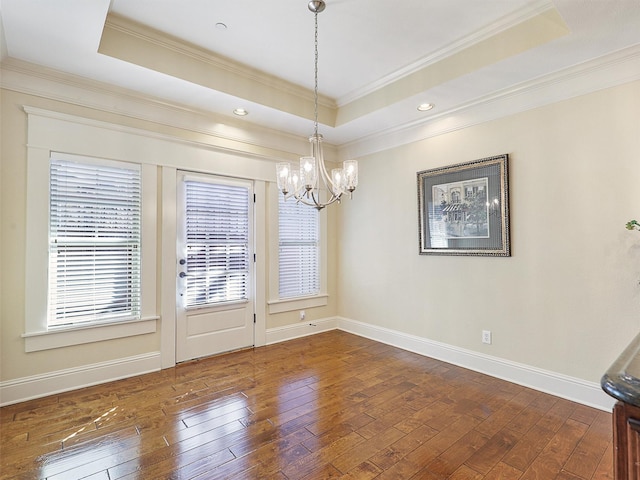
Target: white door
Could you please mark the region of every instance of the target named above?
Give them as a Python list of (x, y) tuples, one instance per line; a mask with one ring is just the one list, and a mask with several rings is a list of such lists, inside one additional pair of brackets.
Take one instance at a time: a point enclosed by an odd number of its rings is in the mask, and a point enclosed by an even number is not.
[(254, 208), (252, 183), (248, 181), (188, 173), (179, 173), (177, 186), (178, 268), (177, 286), (178, 296), (176, 322), (176, 360), (179, 362), (254, 345), (254, 277), (253, 212)]

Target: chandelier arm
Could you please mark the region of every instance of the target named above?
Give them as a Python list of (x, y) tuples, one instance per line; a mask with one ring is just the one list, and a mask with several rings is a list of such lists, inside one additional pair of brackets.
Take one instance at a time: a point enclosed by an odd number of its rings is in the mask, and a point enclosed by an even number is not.
[(285, 201), (291, 198), (295, 198), (297, 200), (301, 194), (300, 192), (301, 188), (297, 189), (299, 190), (287, 192), (285, 195), (283, 192)]
[(340, 193), (335, 192), (339, 192), (339, 188), (334, 184), (326, 169), (326, 166), (323, 158), (318, 162), (321, 172), (321, 176), (324, 184), (327, 189), (333, 197), (339, 197)]
[(306, 205), (312, 206), (316, 206), (318, 202), (311, 202), (308, 200), (316, 189), (318, 188), (314, 188), (308, 191), (304, 186), (300, 186), (298, 189), (285, 195), (285, 200), (293, 197), (297, 201), (295, 202), (300, 202)]
[(332, 195), (328, 202), (323, 202), (325, 203), (321, 204), (323, 209), (324, 207), (332, 204), (338, 202), (338, 204), (341, 200), (341, 197), (339, 196)]
[(336, 201), (340, 202), (340, 196), (337, 196), (332, 194), (329, 200), (325, 202), (320, 202), (318, 197), (317, 199), (315, 193), (316, 192), (311, 192), (311, 196), (314, 203), (309, 206), (312, 206), (316, 208), (316, 209), (320, 210), (336, 202)]
[(295, 196), (296, 202), (299, 203), (321, 210), (323, 208), (328, 204), (319, 203), (312, 192), (310, 196), (307, 198), (311, 198), (311, 200), (308, 199), (303, 196)]
[(319, 198), (316, 197), (316, 190), (307, 191), (302, 189), (297, 190), (299, 191), (288, 193), (290, 194), (285, 195), (285, 200), (293, 197), (296, 201), (305, 205), (313, 207), (319, 210), (323, 209), (325, 207), (341, 200), (341, 195), (332, 194), (328, 201), (324, 202), (320, 202)]

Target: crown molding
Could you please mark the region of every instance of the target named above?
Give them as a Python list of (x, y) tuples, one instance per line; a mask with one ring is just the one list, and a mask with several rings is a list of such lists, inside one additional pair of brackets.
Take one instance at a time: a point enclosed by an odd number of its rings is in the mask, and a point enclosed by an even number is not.
[[(0, 86), (5, 89), (95, 110), (206, 136), (203, 142), (212, 145), (223, 143), (236, 145), (236, 152), (259, 152), (264, 158), (293, 160), (308, 149), (306, 138), (205, 111), (186, 107), (110, 85), (13, 59), (6, 59), (1, 65)], [(325, 143), (325, 152), (328, 158), (358, 158), (451, 132), (596, 91), (640, 80), (640, 44), (602, 57), (466, 103), (427, 118), (377, 132), (337, 146)]]
[[(167, 127), (182, 130), (175, 135), (189, 136), (190, 142), (211, 147), (226, 145), (225, 149), (243, 154), (257, 155), (274, 161), (285, 159), (297, 159), (301, 153), (308, 150), (308, 142), (306, 138), (265, 127), (231, 117), (172, 103), (153, 97), (115, 86), (58, 71), (26, 62), (10, 58), (0, 64), (0, 88), (24, 94), (53, 100), (74, 106), (115, 115), (135, 121), (151, 122), (161, 129)], [(336, 148), (328, 144), (325, 151), (331, 159)], [(193, 140), (194, 133), (198, 140)]]
[[(267, 106), (303, 118), (311, 118), (314, 111), (314, 91), (215, 53), (117, 15), (111, 14), (107, 17), (97, 53), (177, 78), (254, 103)], [(337, 106), (334, 99), (320, 94), (318, 98), (319, 115), (321, 122), (327, 125), (334, 125), (337, 114)]]
[(424, 95), (425, 91), (441, 86), (489, 66), (519, 55), (570, 34), (570, 30), (556, 9), (550, 8), (507, 29), (489, 29), (486, 33), (493, 33), (481, 40), (472, 37), (475, 43), (464, 43), (464, 48), (459, 49), (454, 53), (447, 52), (446, 56), (408, 75), (404, 75), (385, 87), (371, 92), (367, 95), (340, 107), (336, 121), (336, 126), (345, 125), (357, 119), (382, 110), (417, 95)]
[(387, 129), (340, 145), (337, 153), (340, 158), (358, 158), (423, 140), (469, 127), (551, 104), (597, 91), (640, 80), (640, 44), (619, 51), (528, 82), (473, 100), (424, 119), (400, 125), (392, 129)]
[[(207, 64), (212, 68), (230, 73), (245, 78), (251, 82), (284, 91), (288, 95), (292, 95), (313, 102), (314, 96), (313, 90), (305, 88), (283, 79), (217, 54), (141, 24), (116, 14), (109, 13), (105, 23), (105, 29), (110, 28), (117, 32), (142, 40), (159, 47)], [(335, 100), (319, 93), (318, 103), (333, 110), (337, 107)]]
[(351, 92), (337, 99), (338, 108), (353, 102), (376, 91), (387, 87), (399, 80), (429, 67), (476, 44), (518, 25), (549, 10), (554, 9), (553, 5), (547, 0), (540, 0), (499, 19), (487, 26), (440, 49), (360, 89)]

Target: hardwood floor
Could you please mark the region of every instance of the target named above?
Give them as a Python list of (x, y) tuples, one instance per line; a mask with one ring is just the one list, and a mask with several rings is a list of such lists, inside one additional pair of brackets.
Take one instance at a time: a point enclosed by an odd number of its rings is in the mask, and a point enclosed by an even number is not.
[(0, 478), (5, 479), (218, 479), (227, 478), (240, 479), (476, 479), (567, 480), (612, 478), (612, 431), (610, 414), (353, 335), (335, 331), (283, 343), (200, 360), (155, 373), (0, 408)]

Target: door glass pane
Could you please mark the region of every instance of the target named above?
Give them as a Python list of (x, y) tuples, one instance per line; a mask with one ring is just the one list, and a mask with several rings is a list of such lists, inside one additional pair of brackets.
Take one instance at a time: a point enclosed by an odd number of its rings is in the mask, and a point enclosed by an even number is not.
[(185, 224), (187, 259), (186, 295), (185, 306), (188, 308), (228, 302), (246, 301), (248, 297), (247, 285), (249, 274), (249, 188), (241, 186), (201, 182), (185, 180), (186, 202)]

